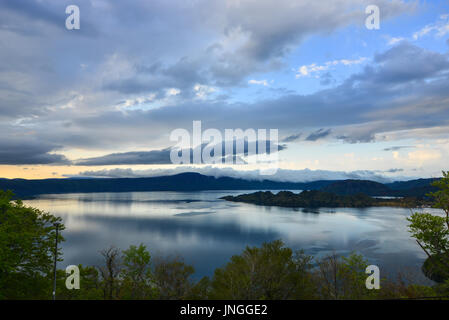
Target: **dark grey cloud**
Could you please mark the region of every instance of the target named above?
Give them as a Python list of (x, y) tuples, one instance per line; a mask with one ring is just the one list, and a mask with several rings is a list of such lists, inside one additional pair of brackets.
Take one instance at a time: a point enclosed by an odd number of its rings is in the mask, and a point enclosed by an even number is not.
[(414, 146), (394, 146), (392, 147), (385, 148), (382, 150), (387, 151), (398, 151), (402, 149), (406, 149), (415, 148)]
[[(182, 97), (189, 98), (193, 96), (191, 89), (197, 84), (212, 86), (234, 87), (244, 85), (244, 78), (256, 72), (276, 69), (283, 66), (282, 59), (286, 53), (299, 46), (305, 37), (317, 34), (329, 33), (355, 23), (362, 26), (365, 17), (364, 6), (373, 2), (350, 0), (321, 3), (311, 0), (294, 3), (288, 0), (276, 1), (269, 0), (233, 2), (201, 0), (195, 1), (174, 0), (169, 2), (160, 0), (135, 0), (131, 4), (123, 1), (57, 0), (40, 1), (36, 0), (1, 0), (0, 5), (0, 38), (9, 45), (0, 52), (0, 109), (2, 117), (26, 116), (48, 114), (72, 91), (86, 91), (86, 87), (96, 91), (104, 90), (129, 95), (154, 92), (158, 98), (163, 97), (163, 90), (172, 87), (180, 87)], [(400, 1), (379, 0), (374, 2), (382, 7), (383, 20), (410, 10), (410, 6)], [(65, 7), (72, 4), (79, 5), (81, 16), (81, 30), (69, 31), (65, 29)], [(123, 58), (115, 64), (105, 65), (105, 60), (114, 54)], [(124, 60), (135, 67), (127, 73), (119, 69)], [(96, 101), (95, 108), (101, 108), (113, 104), (109, 101)], [(2, 74), (1, 69), (14, 71)]]
[(26, 141), (15, 139), (11, 140), (6, 140), (0, 141), (0, 164), (5, 165), (26, 165), (49, 164), (70, 164), (70, 161), (65, 156), (51, 152), (61, 147), (31, 140)]
[(299, 139), (302, 135), (302, 133), (297, 133), (299, 134), (293, 134), (286, 137), (282, 139), (282, 142), (287, 143), (287, 142), (291, 142), (299, 140)]
[[(45, 145), (90, 149), (129, 148), (129, 144), (138, 145), (144, 150), (151, 140), (151, 147), (161, 150), (168, 145), (167, 136), (175, 128), (190, 128), (193, 120), (202, 120), (205, 126), (212, 128), (277, 128), (283, 133), (301, 129), (304, 133), (326, 127), (330, 132), (321, 139), (339, 136), (348, 142), (371, 142), (376, 135), (387, 131), (449, 126), (447, 55), (430, 51), (408, 43), (402, 43), (376, 56), (366, 69), (354, 75), (340, 85), (307, 96), (280, 89), (277, 97), (251, 102), (229, 102), (227, 89), (240, 86), (244, 78), (257, 72), (279, 68), (285, 53), (298, 46), (305, 37), (332, 32), (353, 23), (363, 24), (365, 16), (363, 8), (365, 4), (377, 4), (382, 7), (383, 19), (405, 12), (409, 6), (400, 1), (361, 1), (352, 0), (333, 2), (304, 1), (295, 5), (291, 2), (263, 1), (237, 2), (231, 5), (212, 1), (133, 1), (133, 5), (120, 1), (77, 1), (81, 11), (81, 30), (86, 36), (64, 30), (65, 6), (71, 1), (31, 1), (28, 7), (24, 1), (0, 1), (0, 26), (15, 22), (31, 31), (25, 36), (26, 30), (0, 29), (0, 38), (9, 45), (0, 51), (0, 123), (5, 140), (30, 127), (37, 141)], [(141, 94), (156, 93), (156, 99), (164, 98), (164, 90), (171, 87), (181, 88), (180, 100), (172, 101), (161, 107), (142, 110), (120, 109), (116, 106)], [(219, 99), (202, 101), (196, 99), (191, 90), (196, 83), (212, 86), (222, 86)], [(113, 161), (122, 162), (127, 157), (146, 162), (157, 161), (158, 154), (136, 153), (128, 155), (115, 153)], [(35, 35), (30, 32), (37, 29), (39, 33)]]
[(390, 173), (395, 173), (402, 172), (405, 170), (401, 168), (394, 168), (390, 169), (383, 172)]
[(293, 3), (289, 0), (272, 1), (268, 0), (260, 0), (256, 2), (248, 1), (236, 2), (223, 8), (225, 13), (224, 26), (225, 33), (231, 41), (246, 39), (241, 46), (233, 51), (224, 49), (220, 52), (221, 47), (219, 43), (215, 45), (223, 63), (218, 64), (213, 67), (213, 75), (224, 82), (228, 81), (235, 82), (240, 77), (251, 72), (278, 67), (281, 63), (278, 59), (283, 57), (294, 48), (294, 44), (301, 43), (306, 37), (317, 33), (321, 34), (330, 33), (348, 24), (354, 24), (362, 26), (366, 17), (363, 9), (368, 5), (375, 4), (382, 8), (383, 19), (388, 19), (399, 14), (410, 11), (413, 7), (401, 1), (346, 1), (318, 2), (309, 0)]
[(32, 36), (45, 37), (48, 32), (60, 35), (67, 32), (65, 25), (65, 21), (68, 16), (65, 12), (67, 6), (72, 5), (77, 5), (82, 13), (82, 28), (70, 34), (72, 39), (80, 36), (85, 37), (99, 37), (99, 30), (97, 26), (98, 17), (95, 16), (95, 8), (91, 1), (87, 0), (79, 0), (75, 1), (69, 0), (50, 1), (28, 0), (1, 0), (0, 3), (2, 23), (0, 23), (0, 29), (16, 33), (27, 36)]
[(316, 141), (323, 138), (327, 137), (331, 133), (331, 129), (323, 130), (325, 129), (320, 129), (308, 135), (305, 140), (308, 141)]
[(124, 94), (129, 94), (154, 93), (156, 99), (162, 99), (165, 95), (165, 90), (175, 88), (181, 91), (180, 93), (183, 97), (188, 98), (194, 96), (194, 85), (214, 83), (212, 80), (204, 76), (206, 73), (202, 61), (198, 60), (195, 61), (186, 57), (183, 57), (175, 63), (167, 66), (159, 62), (148, 65), (135, 64), (131, 67), (133, 72), (129, 77), (107, 80), (103, 84), (103, 89), (115, 91)]
[(320, 77), (320, 84), (324, 86), (329, 85), (336, 82), (336, 81), (333, 76), (332, 76), (330, 72), (324, 72)]
[[(379, 62), (372, 62), (369, 67), (350, 77), (340, 85), (307, 95), (288, 93), (275, 98), (262, 100), (252, 103), (232, 103), (220, 100), (184, 100), (159, 108), (148, 110), (129, 110), (124, 111), (108, 110), (103, 112), (79, 114), (68, 109), (54, 112), (47, 118), (41, 116), (40, 120), (44, 127), (35, 126), (36, 133), (42, 140), (66, 146), (119, 147), (130, 142), (143, 144), (149, 140), (159, 143), (160, 147), (169, 145), (168, 141), (163, 138), (168, 136), (171, 130), (178, 128), (191, 129), (193, 120), (201, 120), (204, 128), (216, 128), (220, 130), (228, 128), (276, 128), (283, 132), (291, 132), (300, 128), (308, 131), (326, 128), (332, 132), (323, 131), (319, 134), (328, 133), (325, 138), (340, 138), (347, 142), (353, 143), (373, 141), (384, 132), (422, 128), (444, 128), (449, 125), (449, 108), (446, 102), (449, 98), (449, 67), (439, 61), (438, 65), (447, 69), (429, 68), (433, 73), (427, 72), (428, 78), (418, 80), (415, 73), (410, 74), (410, 79), (404, 77), (404, 63), (409, 68), (421, 68), (421, 65), (428, 63), (427, 57), (433, 57), (438, 61), (448, 60), (446, 54), (436, 53), (429, 54), (428, 50), (409, 44), (402, 44), (385, 52)], [(403, 50), (401, 68), (390, 67), (389, 57), (396, 61), (397, 50)], [(68, 117), (71, 121), (71, 127), (62, 126)], [(391, 85), (391, 79), (401, 79), (395, 85)], [(374, 71), (376, 76), (374, 81), (369, 75)], [(55, 126), (54, 122), (60, 120), (61, 126)]]
[(1, 0), (0, 5), (3, 10), (9, 10), (26, 17), (28, 21), (31, 20), (38, 20), (46, 22), (58, 27), (62, 29), (66, 25), (61, 23), (61, 21), (64, 21), (64, 17), (61, 13), (65, 13), (65, 8), (62, 1), (60, 2), (61, 6), (58, 6), (61, 12), (57, 12), (55, 6), (47, 5), (41, 1), (29, 0)]
[[(74, 164), (82, 166), (118, 165), (128, 165), (171, 164), (170, 155), (172, 148), (165, 148), (160, 150), (144, 151), (139, 151), (109, 154), (104, 156), (76, 160)], [(257, 141), (253, 142), (243, 141), (243, 150), (237, 150), (237, 141), (235, 140), (232, 145), (232, 154), (226, 154), (225, 145), (225, 141), (221, 145), (221, 151), (222, 157), (221, 159), (223, 163), (227, 157), (231, 156), (235, 163), (242, 161), (245, 161), (240, 156), (248, 155), (251, 150), (256, 150), (256, 153), (259, 154), (258, 144), (265, 144), (265, 153), (269, 154), (271, 153), (269, 141)], [(178, 153), (180, 156), (182, 152), (186, 152), (190, 155), (189, 162), (194, 163), (193, 153), (198, 152), (202, 153), (207, 144), (204, 144), (194, 149), (187, 149), (179, 150)], [(276, 145), (274, 142), (273, 146), (279, 151), (286, 149), (286, 145)], [(213, 149), (209, 155), (214, 156)]]
[(170, 164), (170, 149), (162, 149), (164, 150), (144, 151), (131, 152), (119, 153), (115, 153), (93, 158), (81, 159), (75, 162), (75, 164), (80, 165), (86, 166), (107, 165), (115, 165), (132, 164), (136, 165), (141, 164)]
[(449, 67), (448, 55), (424, 49), (414, 45), (406, 41), (402, 42), (383, 53), (377, 54), (374, 58), (375, 65), (368, 65), (365, 69), (363, 73), (353, 76), (351, 80), (354, 82), (361, 81), (368, 84), (375, 84), (382, 80), (383, 85), (398, 83), (404, 85), (414, 81), (420, 81), (426, 79), (430, 79), (439, 76), (445, 76)]

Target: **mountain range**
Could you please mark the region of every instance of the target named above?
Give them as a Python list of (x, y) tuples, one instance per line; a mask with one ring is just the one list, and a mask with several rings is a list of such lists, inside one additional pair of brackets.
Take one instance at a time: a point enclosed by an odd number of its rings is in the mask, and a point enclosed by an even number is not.
[(215, 177), (191, 172), (165, 176), (141, 178), (96, 178), (74, 179), (46, 179), (36, 180), (14, 179), (0, 179), (0, 190), (12, 190), (17, 197), (30, 197), (42, 194), (109, 192), (167, 191), (190, 191), (213, 190), (320, 190), (341, 195), (352, 195), (362, 193), (371, 196), (394, 196), (423, 197), (429, 192), (435, 191), (431, 184), (437, 178), (405, 181), (384, 184), (367, 180), (323, 180), (307, 182), (282, 182), (267, 180), (258, 181), (227, 177)]

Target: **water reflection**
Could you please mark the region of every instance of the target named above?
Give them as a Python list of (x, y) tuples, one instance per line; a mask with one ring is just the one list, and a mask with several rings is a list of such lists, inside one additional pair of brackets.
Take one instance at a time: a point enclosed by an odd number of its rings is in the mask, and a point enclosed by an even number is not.
[(223, 195), (246, 193), (235, 191), (207, 191), (203, 192), (151, 192), (45, 195), (25, 203), (62, 217), (66, 226), (65, 237), (67, 241), (63, 243), (64, 257), (63, 265), (78, 264), (100, 265), (101, 261), (99, 251), (111, 245), (126, 249), (131, 244), (145, 243), (154, 255), (179, 254), (196, 267), (196, 276), (212, 275), (215, 268), (223, 265), (233, 254), (237, 254), (247, 245), (259, 245), (265, 241), (281, 239), (289, 246), (296, 249), (302, 248), (309, 254), (319, 257), (334, 252), (344, 254), (354, 251), (362, 254), (372, 263), (379, 265), (384, 272), (394, 273), (405, 267), (419, 270), (425, 256), (407, 231), (406, 217), (411, 214), (410, 210), (399, 208), (366, 208), (362, 209), (344, 208), (312, 210), (257, 206), (248, 204), (226, 202), (219, 199)]

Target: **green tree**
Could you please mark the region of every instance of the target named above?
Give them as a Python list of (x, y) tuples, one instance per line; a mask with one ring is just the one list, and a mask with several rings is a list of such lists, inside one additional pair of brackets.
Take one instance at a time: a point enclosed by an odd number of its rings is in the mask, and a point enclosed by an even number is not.
[(315, 277), (320, 297), (324, 299), (362, 299), (374, 297), (374, 290), (367, 290), (365, 283), (367, 276), (365, 271), (368, 264), (364, 258), (360, 255), (353, 253), (347, 257), (341, 257), (335, 254), (330, 255), (318, 261), (318, 267), (315, 273)]
[(430, 278), (438, 282), (442, 282), (446, 279), (449, 279), (449, 172), (443, 172), (443, 178), (433, 183), (433, 186), (440, 188), (435, 192), (428, 195), (435, 199), (434, 207), (444, 210), (445, 216), (439, 216), (428, 213), (414, 213), (407, 219), (410, 223), (409, 230), (428, 257), (423, 266), (424, 273)]
[(153, 280), (157, 290), (157, 298), (165, 300), (178, 299), (187, 299), (192, 292), (192, 289), (194, 285), (191, 277), (194, 273), (194, 267), (186, 264), (181, 257), (175, 257), (173, 258), (161, 258), (155, 263)]
[(121, 264), (120, 257), (121, 259), (120, 250), (112, 246), (107, 249), (102, 250), (100, 253), (104, 259), (104, 265), (99, 268), (101, 279), (104, 299), (109, 300), (118, 299), (121, 285), (120, 282)]
[(121, 272), (122, 274), (122, 282), (121, 297), (127, 299), (147, 299), (154, 298), (155, 291), (152, 283), (151, 256), (144, 245), (140, 243), (139, 247), (132, 245), (126, 250), (122, 251), (123, 255), (123, 268)]
[(196, 283), (193, 286), (189, 292), (186, 296), (186, 299), (191, 300), (208, 300), (211, 293), (211, 281), (209, 277), (203, 277)]
[(57, 277), (58, 277), (57, 286), (57, 290), (56, 295), (58, 300), (100, 300), (104, 298), (103, 290), (102, 285), (97, 268), (90, 266), (84, 266), (80, 264), (78, 266), (80, 273), (80, 289), (74, 289), (70, 290), (66, 288), (66, 284), (67, 275), (65, 270), (58, 270)]
[[(55, 238), (56, 239), (55, 224), (60, 223), (59, 230), (65, 230), (60, 218), (33, 208), (25, 206), (20, 200), (13, 201), (11, 192), (0, 191), (0, 299), (44, 299), (51, 298)], [(63, 237), (59, 234), (58, 241), (64, 241)], [(57, 256), (62, 256), (60, 248)]]
[(289, 248), (284, 247), (284, 243), (279, 240), (268, 243), (264, 243), (261, 248), (253, 247), (246, 247), (242, 254), (231, 257), (231, 261), (225, 267), (216, 269), (213, 277), (211, 297), (215, 299), (294, 299), (309, 298), (313, 297), (314, 289), (312, 285), (312, 280), (310, 272), (311, 264), (310, 265), (311, 257), (305, 255), (302, 251), (294, 252)]

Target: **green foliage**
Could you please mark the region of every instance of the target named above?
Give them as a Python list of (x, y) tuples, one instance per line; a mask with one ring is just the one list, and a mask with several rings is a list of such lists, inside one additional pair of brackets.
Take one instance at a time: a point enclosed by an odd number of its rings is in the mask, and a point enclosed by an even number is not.
[(435, 289), (436, 295), (445, 297), (449, 297), (449, 279), (448, 279), (443, 282), (435, 286), (434, 291)]
[(151, 256), (144, 245), (142, 243), (137, 247), (132, 245), (126, 250), (122, 251), (123, 255), (123, 268), (121, 272), (122, 282), (121, 297), (124, 299), (148, 299), (153, 298), (155, 293), (152, 284)]
[(360, 299), (367, 296), (374, 291), (367, 289), (365, 283), (367, 275), (365, 271), (368, 265), (367, 261), (360, 255), (353, 253), (347, 257), (342, 257), (342, 264), (339, 275), (342, 279), (343, 285), (343, 297), (351, 299)]
[(194, 286), (191, 276), (194, 274), (194, 269), (192, 266), (185, 264), (182, 258), (178, 257), (176, 257), (169, 259), (160, 259), (156, 264), (154, 270), (154, 282), (158, 298), (163, 300), (180, 299), (186, 299), (191, 293)]
[(384, 284), (382, 288), (377, 294), (376, 298), (379, 299), (427, 299), (435, 297), (444, 296), (448, 294), (442, 294), (438, 292), (437, 287), (433, 287), (424, 285), (412, 284), (407, 284), (400, 282), (395, 282), (384, 280), (383, 282)]
[[(51, 283), (54, 254), (54, 247), (56, 235), (55, 228), (56, 223), (60, 224), (59, 230), (65, 229), (60, 218), (33, 208), (24, 206), (20, 200), (12, 201), (12, 193), (0, 191), (0, 299), (45, 299), (51, 297)], [(58, 241), (64, 241), (63, 237), (59, 234)]]
[(80, 264), (78, 266), (80, 273), (80, 289), (68, 290), (65, 284), (67, 275), (64, 270), (58, 270), (57, 275), (57, 287), (56, 294), (57, 299), (66, 300), (100, 300), (104, 297), (103, 293), (102, 286), (97, 268), (90, 266), (84, 266)]
[(449, 279), (449, 172), (443, 172), (443, 178), (433, 183), (434, 186), (439, 188), (439, 190), (428, 195), (435, 199), (434, 207), (441, 209), (445, 212), (445, 217), (437, 216), (427, 213), (415, 213), (407, 219), (410, 223), (409, 230), (418, 243), (428, 256), (423, 268), (424, 273), (430, 278), (438, 282)]
[(230, 262), (223, 268), (216, 269), (212, 282), (212, 287), (211, 298), (218, 299), (299, 299), (313, 296), (313, 290), (312, 283), (309, 271), (311, 267), (310, 262), (311, 258), (303, 254), (303, 252), (294, 252), (289, 248), (284, 247), (283, 242), (278, 240), (270, 243), (264, 243), (261, 248), (253, 247), (247, 247), (241, 255), (237, 255), (232, 257)]
[(207, 277), (203, 277), (195, 284), (193, 286), (190, 291), (185, 297), (189, 300), (205, 300), (209, 298), (211, 294), (211, 280)]
[(449, 171), (445, 172), (444, 170), (443, 173), (443, 178), (432, 183), (433, 186), (438, 188), (439, 190), (435, 192), (428, 194), (435, 199), (435, 202), (434, 207), (439, 208), (444, 210), (446, 214), (446, 221), (449, 225), (449, 215), (448, 217), (449, 210)]
[(449, 231), (445, 223), (445, 218), (439, 216), (435, 216), (429, 213), (415, 213), (406, 219), (410, 222), (409, 229), (413, 237), (418, 240), (427, 251), (431, 254), (439, 254), (448, 250), (449, 240)]
[[(113, 247), (100, 251), (105, 263), (101, 267), (80, 266), (80, 290), (68, 290), (65, 286), (66, 275), (64, 270), (57, 270), (57, 299), (239, 299), (384, 299), (433, 297), (449, 295), (449, 281), (446, 276), (449, 244), (448, 217), (435, 216), (428, 213), (415, 213), (410, 218), (410, 231), (430, 257), (426, 263), (438, 268), (438, 276), (442, 276), (441, 283), (433, 287), (414, 284), (413, 281), (393, 281), (383, 279), (381, 290), (367, 290), (365, 284), (367, 263), (362, 256), (353, 253), (346, 257), (331, 255), (312, 264), (312, 257), (305, 255), (303, 251), (294, 251), (279, 240), (264, 244), (260, 247), (248, 247), (239, 255), (234, 255), (224, 267), (216, 269), (212, 279), (205, 277), (195, 283), (192, 278), (195, 269), (179, 257), (153, 259), (145, 245), (132, 246), (122, 251)], [(0, 299), (47, 299), (51, 297), (52, 283), (53, 254), (55, 239), (55, 223), (61, 223), (61, 219), (35, 209), (24, 206), (21, 201), (11, 201), (12, 193), (0, 191)], [(444, 172), (444, 178), (437, 182), (440, 190), (432, 195), (436, 198), (435, 207), (443, 209), (448, 215), (449, 176)], [(292, 204), (292, 192), (281, 192), (277, 195), (263, 192), (249, 195), (254, 202), (279, 201), (285, 204)], [(309, 192), (302, 196), (311, 205), (325, 201), (323, 193)], [(351, 196), (351, 203), (363, 202), (364, 196)], [(333, 198), (329, 201), (336, 201), (342, 198)], [(59, 234), (59, 242), (64, 239)]]
[(315, 274), (318, 288), (322, 299), (362, 299), (373, 298), (375, 294), (375, 291), (367, 289), (365, 283), (367, 276), (365, 272), (368, 263), (364, 260), (363, 256), (353, 253), (347, 257), (340, 257), (334, 254), (326, 257), (318, 261), (318, 269)]
[(357, 207), (359, 208), (377, 206), (389, 206), (414, 207), (423, 204), (423, 200), (419, 200), (414, 198), (394, 199), (381, 199), (373, 198), (364, 194), (360, 193), (352, 195), (338, 195), (333, 193), (315, 190), (303, 191), (297, 194), (289, 191), (281, 191), (275, 194), (269, 191), (261, 191), (249, 194), (244, 194), (236, 196), (226, 196), (221, 198), (229, 201), (251, 203), (259, 205), (289, 207), (315, 208), (324, 207)]
[(104, 259), (104, 265), (99, 268), (104, 299), (111, 300), (119, 298), (120, 288), (120, 275), (121, 271), (120, 256), (120, 250), (112, 246), (106, 249), (105, 249), (100, 252)]

